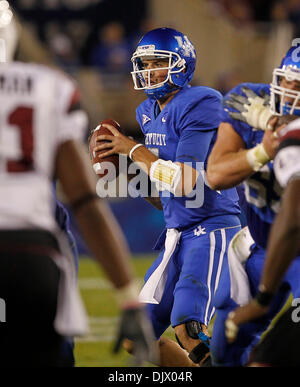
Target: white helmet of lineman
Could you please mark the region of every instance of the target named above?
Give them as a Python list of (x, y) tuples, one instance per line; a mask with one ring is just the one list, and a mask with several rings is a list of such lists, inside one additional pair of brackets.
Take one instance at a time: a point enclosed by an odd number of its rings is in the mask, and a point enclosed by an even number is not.
[(17, 47), (18, 37), (17, 25), (12, 11), (9, 4), (7, 0), (0, 0), (0, 63), (9, 62), (13, 60), (15, 52)]

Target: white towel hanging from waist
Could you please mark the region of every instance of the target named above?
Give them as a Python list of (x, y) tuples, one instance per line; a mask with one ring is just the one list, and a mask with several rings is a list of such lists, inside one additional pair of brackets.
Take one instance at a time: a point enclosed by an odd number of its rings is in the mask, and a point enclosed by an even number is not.
[(251, 253), (251, 249), (250, 249), (254, 242), (249, 231), (248, 227), (245, 227), (237, 233), (230, 242), (228, 250), (228, 260), (230, 276), (230, 295), (233, 300), (239, 305), (245, 305), (251, 300), (252, 296), (251, 297), (249, 282), (247, 274), (245, 270), (245, 264)]
[(141, 302), (145, 303), (158, 304), (161, 300), (164, 290), (167, 279), (170, 260), (175, 250), (182, 233), (175, 229), (168, 229), (167, 231), (165, 243), (165, 251), (161, 262), (152, 274), (144, 285), (140, 293), (139, 298)]
[(64, 336), (83, 336), (89, 332), (88, 319), (87, 314), (78, 289), (76, 278), (76, 272), (73, 254), (68, 243), (65, 236), (61, 231), (57, 231), (55, 235), (60, 246), (61, 254), (51, 257), (60, 269), (60, 276), (58, 297), (56, 317), (55, 316), (54, 327), (58, 333)]

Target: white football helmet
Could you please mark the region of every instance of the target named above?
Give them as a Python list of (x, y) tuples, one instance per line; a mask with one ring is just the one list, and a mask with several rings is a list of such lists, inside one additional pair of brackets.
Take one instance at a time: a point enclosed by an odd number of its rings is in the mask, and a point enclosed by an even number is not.
[(16, 22), (12, 11), (9, 4), (7, 0), (0, 0), (0, 63), (3, 63), (12, 61), (17, 47), (18, 38), (18, 34)]

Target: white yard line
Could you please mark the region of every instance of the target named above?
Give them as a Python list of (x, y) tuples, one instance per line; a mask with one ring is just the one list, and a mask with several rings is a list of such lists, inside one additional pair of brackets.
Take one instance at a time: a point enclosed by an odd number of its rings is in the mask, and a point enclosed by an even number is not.
[[(94, 277), (89, 277), (85, 278), (80, 278), (78, 281), (78, 285), (81, 290), (89, 290), (93, 289), (100, 290), (113, 290), (113, 288), (111, 284), (108, 280), (104, 278)], [(137, 278), (138, 283), (142, 288), (143, 283), (143, 279), (141, 278)]]
[(76, 342), (109, 342), (114, 341), (117, 324), (119, 317), (103, 317), (89, 316), (89, 324), (90, 330), (89, 334), (83, 337), (76, 338)]
[[(89, 334), (83, 337), (79, 337), (75, 339), (75, 342), (81, 343), (85, 343), (89, 342), (93, 343), (100, 342), (113, 342), (115, 339), (117, 324), (119, 320), (119, 317), (107, 317), (89, 316), (89, 324), (90, 330)], [(173, 328), (169, 327), (166, 332), (171, 332)]]
[[(119, 317), (117, 316), (112, 317), (102, 316), (89, 316), (89, 322), (90, 332), (85, 336), (76, 338), (75, 341), (79, 343), (85, 343), (89, 342), (93, 343), (100, 342), (113, 342), (115, 338)], [(78, 280), (78, 285), (80, 290), (113, 290), (111, 283), (107, 279), (103, 278), (95, 277), (83, 277)], [(138, 282), (141, 289), (143, 284), (143, 278), (137, 278)]]
[(112, 286), (108, 280), (102, 278), (96, 277), (90, 277), (86, 278), (80, 278), (78, 281), (78, 285), (80, 289), (84, 290), (97, 289), (101, 290), (108, 289), (112, 289)]

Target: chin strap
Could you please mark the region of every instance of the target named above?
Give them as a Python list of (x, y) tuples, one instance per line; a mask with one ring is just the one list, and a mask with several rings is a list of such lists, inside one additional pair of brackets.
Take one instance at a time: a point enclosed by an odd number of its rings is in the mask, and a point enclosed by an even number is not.
[(162, 98), (174, 91), (181, 88), (179, 86), (175, 86), (175, 85), (168, 82), (158, 88), (148, 89), (144, 89), (145, 93), (149, 99), (155, 99), (157, 100)]

